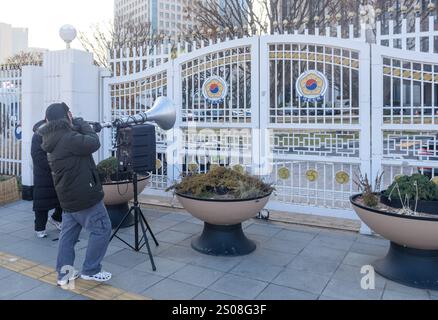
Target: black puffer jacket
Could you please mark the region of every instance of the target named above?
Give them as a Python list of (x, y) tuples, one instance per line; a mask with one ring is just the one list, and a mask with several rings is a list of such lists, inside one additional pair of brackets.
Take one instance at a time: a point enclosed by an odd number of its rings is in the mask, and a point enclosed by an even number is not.
[(82, 119), (75, 119), (74, 126), (76, 131), (74, 131), (67, 120), (59, 120), (51, 122), (44, 126), (39, 131), (43, 138), (42, 148), (48, 153), (48, 158), (51, 169), (56, 191), (62, 207), (67, 212), (78, 212), (93, 207), (105, 197), (92, 154), (100, 148), (99, 138), (87, 122)]
[(34, 134), (32, 139), (31, 152), (33, 163), (34, 189), (33, 190), (33, 211), (46, 211), (61, 207), (56, 193), (46, 152), (41, 148), (42, 140), (42, 136), (37, 133), (38, 128), (45, 124), (45, 121), (41, 121), (35, 125), (33, 130)]

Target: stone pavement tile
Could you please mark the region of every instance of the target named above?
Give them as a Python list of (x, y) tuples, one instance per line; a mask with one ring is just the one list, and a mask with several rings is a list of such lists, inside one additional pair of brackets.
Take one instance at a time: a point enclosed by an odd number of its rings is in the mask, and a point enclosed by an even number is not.
[(37, 242), (30, 240), (23, 240), (14, 245), (11, 245), (3, 250), (13, 254), (32, 261), (40, 263), (45, 263), (52, 260), (56, 259), (57, 255), (57, 248), (54, 248), (42, 245), (37, 244)]
[(186, 248), (191, 248), (192, 241), (200, 236), (200, 234), (195, 234), (197, 235), (189, 235), (189, 238), (186, 239), (178, 243), (179, 246), (188, 247)]
[(206, 288), (215, 282), (224, 275), (224, 273), (216, 270), (204, 268), (199, 266), (187, 265), (170, 276), (171, 279), (186, 283), (200, 287)]
[(290, 254), (297, 254), (300, 252), (308, 245), (309, 241), (298, 240), (293, 242), (276, 238), (273, 238), (261, 244), (262, 248)]
[(112, 300), (121, 295), (125, 292), (124, 291), (118, 288), (105, 284), (101, 284), (90, 290), (83, 292), (82, 295), (83, 295), (94, 300)]
[(146, 218), (146, 219), (153, 218), (153, 219), (162, 218), (167, 215), (171, 213), (159, 210), (150, 209), (146, 208), (142, 208), (142, 212), (143, 212)]
[(37, 263), (24, 259), (17, 259), (19, 260), (8, 262), (10, 263), (3, 264), (3, 267), (15, 272), (19, 273), (25, 270), (27, 270), (37, 266)]
[(326, 229), (320, 229), (319, 235), (324, 236), (324, 235), (327, 236), (335, 238), (352, 240), (356, 240), (358, 236), (358, 233), (347, 231), (338, 230)]
[(170, 230), (166, 230), (161, 232), (156, 235), (158, 242), (164, 242), (174, 244), (178, 244), (183, 241), (191, 237), (191, 235), (189, 234)]
[(421, 299), (428, 299), (430, 296), (428, 291), (426, 290), (415, 288), (410, 287), (394, 282), (390, 280), (386, 280), (385, 293), (388, 291), (392, 294), (401, 293), (399, 294), (412, 296), (412, 298), (417, 297)]
[(8, 223), (3, 225), (0, 225), (0, 232), (9, 234), (12, 233), (13, 233), (19, 230), (28, 229), (28, 226), (25, 225), (21, 223), (13, 222)]
[(15, 300), (67, 300), (72, 298), (76, 295), (73, 292), (64, 290), (60, 288), (47, 284), (42, 284), (37, 287), (30, 290), (13, 298)]
[(430, 290), (428, 290), (430, 297), (433, 300), (438, 300), (438, 291)]
[(336, 237), (332, 237), (325, 235), (319, 235), (315, 237), (310, 244), (311, 245), (326, 247), (334, 249), (342, 250), (346, 250), (347, 252), (353, 245), (355, 240), (346, 238), (346, 239)]
[[(0, 267), (0, 280), (7, 277), (11, 276), (13, 273), (13, 272), (9, 270), (2, 267)], [(1, 282), (0, 285), (1, 287)]]
[(303, 256), (313, 257), (322, 260), (328, 260), (340, 262), (344, 259), (347, 253), (347, 251), (343, 250), (328, 248), (329, 247), (324, 247), (313, 244), (308, 246), (299, 254)]
[(201, 225), (188, 222), (182, 222), (170, 228), (169, 230), (188, 234), (192, 235), (196, 234), (200, 234), (203, 230), (203, 226)]
[(381, 258), (385, 256), (388, 252), (389, 246), (389, 241), (387, 245), (388, 246), (378, 246), (365, 243), (355, 242), (350, 250), (352, 252), (353, 252), (370, 255), (373, 255)]
[(244, 261), (250, 261), (253, 263), (267, 263), (267, 262), (273, 266), (284, 267), (290, 264), (292, 260), (296, 257), (294, 254), (284, 253), (276, 251), (261, 248), (257, 248), (257, 250), (252, 253), (244, 258)]
[(246, 234), (251, 235), (251, 234), (264, 236), (269, 237), (271, 237), (279, 233), (282, 229), (282, 228), (275, 226), (274, 226), (267, 224), (256, 223), (252, 224), (246, 228), (244, 230)]
[(187, 264), (192, 262), (201, 257), (201, 254), (190, 248), (181, 246), (172, 246), (158, 254), (158, 256), (179, 262)]
[(309, 233), (291, 230), (285, 229), (284, 229), (274, 236), (276, 238), (289, 241), (305, 241), (309, 242), (313, 240), (314, 239), (316, 235), (313, 233)]
[(372, 265), (372, 263), (376, 261), (377, 257), (375, 256), (369, 255), (353, 252), (349, 252), (346, 256), (342, 263), (344, 264), (361, 267), (367, 265)]
[(231, 270), (230, 273), (240, 276), (248, 278), (267, 282), (271, 282), (283, 269), (282, 267), (274, 266), (268, 260), (264, 262), (253, 263), (255, 261), (245, 260)]
[(389, 246), (389, 241), (385, 239), (378, 236), (372, 236), (362, 235), (358, 235), (356, 242), (361, 243), (373, 245), (375, 245), (387, 247)]
[[(157, 219), (150, 222), (150, 226), (152, 230), (155, 234), (157, 234), (170, 228), (181, 223), (181, 221), (169, 220), (167, 220), (160, 218), (161, 219)], [(132, 235), (133, 233), (133, 228), (130, 229), (127, 229), (129, 230), (125, 232), (131, 232)]]
[(322, 295), (318, 298), (318, 300), (325, 301), (332, 301), (345, 300), (349, 300), (347, 299), (335, 298)]
[(15, 273), (1, 280), (0, 300), (4, 300), (11, 299), (19, 295), (27, 292), (41, 285), (40, 281)]
[(7, 205), (5, 207), (14, 209), (29, 210), (31, 211), (33, 206), (33, 203), (34, 202), (21, 200)]
[(224, 272), (228, 272), (241, 262), (244, 259), (241, 257), (218, 257), (201, 254), (198, 252), (196, 258), (191, 261), (190, 264), (199, 266)]
[(188, 214), (184, 213), (170, 213), (160, 218), (160, 220), (171, 220), (180, 222), (185, 221), (186, 221), (192, 218), (192, 216)]
[(87, 301), (91, 300), (90, 298), (80, 295), (76, 295), (71, 298), (67, 300), (76, 300), (83, 301)]
[(360, 283), (353, 283), (349, 281), (344, 281), (340, 280), (332, 279), (324, 290), (322, 294), (324, 296), (330, 297), (334, 299), (351, 300), (380, 300), (383, 294), (383, 288), (377, 288), (377, 286), (375, 290), (365, 290), (360, 287)]
[[(361, 273), (361, 267), (342, 264), (335, 273), (331, 279), (352, 282), (352, 286), (360, 288), (362, 278), (366, 275)], [(387, 283), (386, 279), (379, 275), (375, 273), (375, 284), (376, 288), (383, 289)]]
[(302, 291), (286, 287), (271, 284), (256, 298), (259, 300), (317, 300), (318, 296), (317, 295)]
[(291, 263), (286, 267), (289, 268), (308, 272), (312, 272), (323, 275), (331, 276), (336, 270), (339, 267), (340, 263), (339, 261), (323, 259), (323, 260), (317, 257), (308, 256), (300, 254), (293, 259)]
[(209, 289), (215, 291), (225, 294), (232, 295), (238, 297), (242, 299), (254, 299), (267, 287), (268, 283), (260, 281), (237, 276), (229, 274), (220, 279), (212, 285)]
[(164, 279), (153, 286), (142, 292), (142, 295), (151, 298), (155, 300), (188, 300), (192, 299), (201, 293), (204, 289), (199, 287), (180, 282), (175, 280), (169, 279)]
[(20, 273), (34, 279), (39, 279), (50, 274), (54, 272), (54, 268), (53, 268), (46, 266), (41, 265), (37, 265), (37, 266), (31, 268), (23, 271)]
[(115, 253), (104, 258), (104, 262), (108, 262), (124, 267), (128, 268), (132, 268), (144, 262), (149, 259), (148, 255), (143, 253), (136, 252), (132, 250), (128, 249), (123, 249)]
[(9, 234), (4, 234), (0, 233), (0, 247), (2, 251), (5, 251), (9, 246), (17, 244), (25, 239), (22, 238), (15, 235)]
[(196, 218), (193, 217), (187, 220), (186, 221), (186, 222), (195, 224), (199, 225), (204, 226), (204, 222)]
[(240, 300), (238, 299), (240, 298), (229, 295), (206, 289), (193, 299), (195, 300), (206, 301), (223, 301), (236, 300)]
[(152, 271), (150, 262), (149, 260), (145, 262), (134, 267), (134, 271), (135, 270), (146, 272), (150, 272), (150, 273), (158, 275), (158, 276), (167, 277), (181, 269), (187, 264), (175, 261), (165, 258), (157, 256), (158, 257), (154, 257), (154, 259), (157, 269), (157, 271)]
[(150, 273), (134, 270), (127, 270), (129, 271), (114, 276), (108, 284), (115, 287), (131, 292), (136, 293), (140, 293), (144, 291), (165, 278)]
[(317, 274), (313, 272), (308, 272), (299, 270), (291, 269), (286, 269), (279, 274), (272, 282), (273, 283), (282, 286), (284, 286), (304, 291), (318, 295), (323, 291), (330, 279), (330, 277), (328, 276)]
[(23, 240), (32, 240), (36, 243), (39, 243), (47, 246), (49, 241), (50, 242), (51, 242), (52, 234), (48, 234), (50, 238), (40, 239), (38, 239), (35, 234), (33, 227), (31, 228), (26, 228), (16, 231), (9, 235), (12, 236), (17, 237)]
[(414, 293), (412, 294), (404, 293), (396, 291), (389, 290), (385, 290), (382, 299), (385, 300), (430, 300), (430, 296), (426, 293), (428, 292), (423, 292), (422, 294)]

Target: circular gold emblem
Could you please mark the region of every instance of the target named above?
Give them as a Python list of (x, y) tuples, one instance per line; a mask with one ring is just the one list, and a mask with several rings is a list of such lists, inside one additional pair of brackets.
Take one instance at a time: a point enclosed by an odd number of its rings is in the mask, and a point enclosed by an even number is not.
[(290, 172), (288, 168), (284, 167), (283, 167), (278, 170), (278, 175), (280, 179), (284, 180), (288, 180), (290, 177)]
[(349, 182), (350, 178), (349, 174), (344, 171), (341, 171), (336, 174), (336, 179), (337, 183), (342, 184), (347, 184)]
[(310, 182), (314, 182), (315, 181), (319, 178), (319, 174), (316, 170), (312, 169), (306, 172), (306, 177)]

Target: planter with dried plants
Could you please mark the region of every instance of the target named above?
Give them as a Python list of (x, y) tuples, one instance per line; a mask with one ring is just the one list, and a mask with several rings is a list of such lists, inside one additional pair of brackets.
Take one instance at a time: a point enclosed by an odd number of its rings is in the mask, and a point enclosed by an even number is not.
[[(438, 290), (438, 216), (424, 213), (419, 211), (419, 202), (426, 199), (432, 202), (438, 190), (437, 186), (427, 178), (417, 174), (398, 177), (386, 191), (379, 192), (383, 175), (378, 176), (372, 187), (367, 176), (359, 175), (355, 183), (363, 193), (351, 197), (352, 206), (362, 221), (374, 232), (389, 240), (391, 244), (387, 256), (373, 263), (376, 272), (391, 280), (408, 286), (434, 290)], [(394, 199), (398, 200), (397, 204), (393, 204)]]
[(271, 185), (264, 182), (259, 178), (249, 174), (240, 166), (229, 168), (216, 166), (207, 173), (192, 173), (184, 177), (181, 182), (174, 185), (168, 190), (174, 190), (177, 198), (184, 208), (195, 217), (204, 222), (204, 230), (201, 236), (192, 241), (192, 246), (195, 250), (205, 254), (217, 256), (240, 256), (249, 254), (256, 249), (255, 243), (247, 238), (242, 230), (242, 223), (258, 215), (267, 204), (274, 189)]

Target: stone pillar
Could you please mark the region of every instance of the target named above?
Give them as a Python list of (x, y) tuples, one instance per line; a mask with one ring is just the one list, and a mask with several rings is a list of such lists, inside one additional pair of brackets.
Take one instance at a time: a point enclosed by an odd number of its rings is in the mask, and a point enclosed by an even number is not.
[(31, 143), (33, 135), (33, 128), (36, 123), (44, 118), (43, 114), (44, 104), (43, 68), (38, 66), (24, 66), (22, 73), (22, 173), (23, 195), (23, 200), (32, 200), (33, 194), (33, 168), (31, 154)]
[[(31, 141), (33, 133), (32, 129), (35, 123), (44, 118), (46, 108), (53, 103), (65, 102), (69, 106), (74, 117), (81, 117), (88, 121), (102, 122), (102, 120), (107, 120), (102, 113), (104, 109), (102, 77), (108, 76), (107, 71), (98, 67), (94, 63), (93, 54), (75, 49), (68, 49), (57, 51), (45, 52), (42, 67), (25, 67), (23, 73), (23, 142), (22, 146), (23, 164), (23, 184), (29, 194), (33, 183), (33, 177), (32, 160), (30, 154)], [(105, 151), (101, 150), (95, 154), (96, 162), (105, 156)]]

